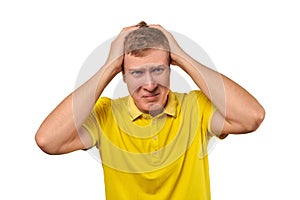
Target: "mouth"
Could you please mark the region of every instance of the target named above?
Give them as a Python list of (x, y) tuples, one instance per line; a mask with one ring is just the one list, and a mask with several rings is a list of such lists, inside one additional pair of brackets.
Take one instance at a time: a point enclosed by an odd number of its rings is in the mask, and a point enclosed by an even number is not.
[(158, 95), (159, 97), (159, 93), (155, 93), (157, 94), (148, 94), (142, 95), (142, 98), (145, 99), (150, 100), (154, 100)]

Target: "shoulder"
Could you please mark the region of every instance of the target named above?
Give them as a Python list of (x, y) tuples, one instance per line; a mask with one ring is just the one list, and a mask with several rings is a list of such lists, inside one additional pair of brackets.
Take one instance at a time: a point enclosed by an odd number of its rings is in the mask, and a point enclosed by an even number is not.
[(100, 97), (97, 101), (95, 105), (95, 107), (98, 111), (100, 109), (103, 110), (110, 110), (114, 108), (120, 109), (119, 108), (129, 105), (128, 104), (128, 96), (124, 97), (115, 99), (112, 99), (108, 97)]
[(111, 104), (112, 99), (111, 99), (107, 97), (101, 97), (97, 100), (96, 104)]
[(93, 111), (94, 112), (98, 113), (103, 114), (104, 111), (106, 113), (109, 109), (110, 111), (112, 101), (113, 100), (107, 97), (100, 97), (96, 102), (94, 106)]
[(174, 93), (175, 96), (176, 94), (177, 99), (180, 104), (181, 109), (191, 114), (192, 113), (197, 113), (201, 115), (205, 115), (210, 116), (214, 110), (214, 107), (212, 103), (208, 97), (200, 90), (193, 90), (187, 93)]
[(111, 106), (113, 104), (123, 104), (128, 102), (128, 96), (124, 97), (115, 99), (112, 99), (108, 97), (101, 97), (97, 100), (96, 105), (101, 106)]
[(205, 94), (200, 90), (193, 90), (187, 93), (183, 93), (173, 92), (171, 93), (174, 94), (179, 101), (180, 102), (191, 103), (196, 101), (205, 103), (203, 102), (209, 101), (209, 100)]
[(188, 94), (188, 96), (195, 97), (202, 99), (207, 99), (206, 95), (200, 90), (192, 90), (194, 91), (190, 91)]

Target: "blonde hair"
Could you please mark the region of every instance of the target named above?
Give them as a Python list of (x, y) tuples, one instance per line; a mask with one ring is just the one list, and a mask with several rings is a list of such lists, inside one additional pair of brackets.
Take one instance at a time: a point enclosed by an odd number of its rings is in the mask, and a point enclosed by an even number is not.
[(169, 52), (170, 50), (170, 46), (167, 38), (164, 34), (163, 32), (156, 28), (150, 27), (143, 21), (138, 24), (139, 28), (131, 32), (126, 36), (124, 44), (124, 48), (125, 54), (133, 55), (139, 57), (140, 57), (144, 56), (146, 51), (152, 49), (160, 49), (165, 50)]

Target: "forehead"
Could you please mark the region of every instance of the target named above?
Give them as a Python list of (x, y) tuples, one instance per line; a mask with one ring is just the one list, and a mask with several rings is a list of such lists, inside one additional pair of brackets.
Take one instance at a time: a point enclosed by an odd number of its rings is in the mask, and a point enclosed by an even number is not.
[(165, 65), (169, 65), (169, 53), (163, 50), (155, 49), (150, 49), (152, 50), (148, 50), (143, 56), (137, 56), (126, 54), (125, 53), (124, 60), (124, 69), (126, 70), (132, 68), (143, 66), (152, 66)]

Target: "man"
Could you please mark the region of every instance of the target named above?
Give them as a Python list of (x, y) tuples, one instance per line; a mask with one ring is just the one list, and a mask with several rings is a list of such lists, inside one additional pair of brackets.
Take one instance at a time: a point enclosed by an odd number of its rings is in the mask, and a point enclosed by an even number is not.
[[(63, 100), (43, 122), (36, 135), (36, 142), (42, 150), (49, 154), (62, 154), (82, 149), (88, 149), (95, 146), (99, 149), (103, 165), (106, 193), (106, 198), (114, 200), (121, 199), (177, 199), (210, 199), (210, 192), (208, 166), (208, 160), (206, 152), (208, 141), (213, 135), (223, 139), (229, 134), (240, 134), (255, 131), (264, 119), (264, 109), (246, 90), (225, 76), (213, 70), (206, 67), (187, 54), (178, 44), (171, 34), (159, 25), (147, 25), (143, 22), (137, 25), (124, 28), (112, 43), (109, 55), (105, 63), (95, 75)], [(192, 78), (200, 90), (183, 94), (170, 91), (170, 64), (180, 67)], [(112, 100), (105, 97), (99, 97), (107, 85), (120, 71), (131, 95), (127, 97)]]

